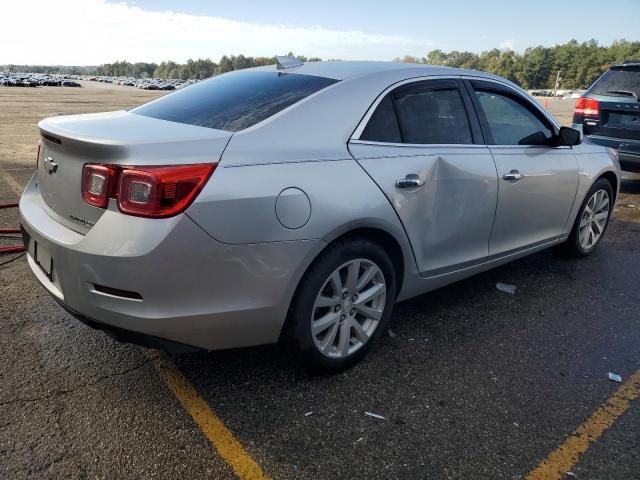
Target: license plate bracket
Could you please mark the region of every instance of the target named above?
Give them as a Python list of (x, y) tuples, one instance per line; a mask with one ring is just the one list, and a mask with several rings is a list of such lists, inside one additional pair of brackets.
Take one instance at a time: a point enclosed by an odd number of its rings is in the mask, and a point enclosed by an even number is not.
[(53, 282), (53, 259), (49, 251), (36, 241), (34, 241), (34, 253), (33, 257), (35, 262), (43, 272), (49, 280), (49, 281)]

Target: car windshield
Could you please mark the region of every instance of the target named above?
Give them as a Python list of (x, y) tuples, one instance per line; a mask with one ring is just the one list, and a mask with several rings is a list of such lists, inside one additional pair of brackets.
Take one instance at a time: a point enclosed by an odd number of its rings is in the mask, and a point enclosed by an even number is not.
[(269, 117), (312, 94), (337, 82), (335, 79), (316, 76), (270, 71), (240, 71), (217, 76), (133, 109), (132, 113), (164, 120), (235, 132), (249, 127)]
[(640, 67), (624, 67), (622, 68), (612, 68), (605, 73), (594, 85), (590, 91), (590, 93), (601, 95), (627, 96), (636, 98), (640, 97)]

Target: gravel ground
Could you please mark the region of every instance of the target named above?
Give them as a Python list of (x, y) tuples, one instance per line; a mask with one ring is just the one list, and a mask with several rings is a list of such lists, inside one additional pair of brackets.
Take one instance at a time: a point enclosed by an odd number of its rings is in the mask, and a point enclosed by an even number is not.
[[(640, 182), (625, 182), (614, 220), (598, 252), (584, 261), (566, 260), (546, 251), (398, 305), (391, 328), (394, 334), (386, 336), (364, 362), (348, 372), (328, 378), (311, 376), (277, 346), (179, 356), (173, 361), (266, 473), (273, 478), (457, 478), (518, 479), (530, 472), (619, 387), (605, 377), (610, 370), (626, 378), (640, 368)], [(219, 457), (187, 413), (180, 406), (152, 365), (153, 351), (116, 342), (74, 320), (62, 310), (38, 284), (22, 258), (0, 269), (0, 478), (234, 478), (231, 468)], [(13, 184), (0, 176), (0, 203), (17, 199), (13, 188), (24, 186), (34, 167), (37, 120), (55, 114), (113, 110), (137, 104), (160, 94), (94, 83), (84, 88), (0, 89), (0, 167), (11, 175)], [(628, 411), (598, 440), (572, 471), (580, 479), (640, 478), (640, 400), (633, 400)], [(548, 108), (565, 123), (570, 122), (572, 101), (552, 100)], [(0, 229), (17, 224), (15, 211), (0, 211)], [(497, 281), (517, 285), (515, 296), (495, 290)], [(380, 414), (384, 419), (367, 416), (364, 411)]]

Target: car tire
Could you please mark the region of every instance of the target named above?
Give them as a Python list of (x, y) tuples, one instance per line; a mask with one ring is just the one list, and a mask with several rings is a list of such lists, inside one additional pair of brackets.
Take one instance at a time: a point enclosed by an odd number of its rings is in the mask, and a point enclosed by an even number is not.
[(570, 236), (560, 247), (560, 252), (566, 256), (574, 257), (586, 257), (594, 252), (604, 236), (610, 220), (614, 205), (614, 192), (610, 182), (603, 178), (599, 178), (592, 186), (586, 195), (574, 223)]
[(396, 295), (396, 274), (391, 258), (381, 246), (365, 238), (356, 237), (340, 240), (328, 246), (307, 270), (296, 291), (288, 313), (284, 337), (307, 366), (319, 373), (335, 373), (353, 366), (367, 354), (385, 330), (391, 317)]

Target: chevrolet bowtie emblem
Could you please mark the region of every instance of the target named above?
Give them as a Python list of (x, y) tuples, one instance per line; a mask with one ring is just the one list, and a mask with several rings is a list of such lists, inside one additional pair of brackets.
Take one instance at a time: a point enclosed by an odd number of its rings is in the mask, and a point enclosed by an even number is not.
[(54, 162), (53, 158), (49, 157), (46, 157), (43, 162), (45, 170), (50, 174), (52, 174), (56, 172), (58, 167), (58, 164)]

